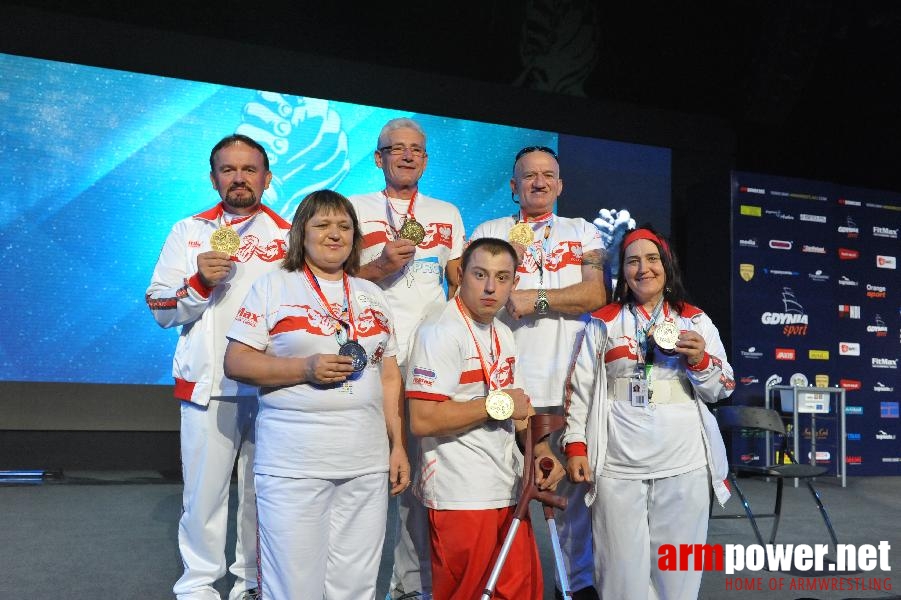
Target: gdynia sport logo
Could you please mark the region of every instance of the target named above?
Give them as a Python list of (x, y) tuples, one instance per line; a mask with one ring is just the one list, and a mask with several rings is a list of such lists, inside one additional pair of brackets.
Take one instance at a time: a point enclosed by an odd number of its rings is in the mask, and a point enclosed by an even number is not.
[[(658, 550), (658, 568), (663, 571), (719, 571), (738, 577), (727, 577), (725, 581), (726, 590), (892, 590), (891, 578), (885, 575), (891, 571), (889, 560), (890, 545), (888, 541), (881, 541), (876, 545), (837, 544), (834, 562), (828, 560), (829, 544), (770, 544), (762, 545), (723, 544), (664, 544)], [(762, 577), (746, 576), (762, 571), (770, 572), (769, 582)], [(779, 572), (794, 575), (788, 579), (778, 576)]]

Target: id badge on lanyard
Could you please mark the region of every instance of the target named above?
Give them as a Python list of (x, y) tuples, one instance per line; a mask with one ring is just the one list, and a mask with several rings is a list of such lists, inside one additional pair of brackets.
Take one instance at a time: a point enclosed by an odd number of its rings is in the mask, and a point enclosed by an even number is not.
[(644, 364), (638, 363), (635, 371), (629, 381), (630, 397), (630, 402), (633, 407), (646, 407), (649, 399), (648, 388), (649, 383), (646, 369)]

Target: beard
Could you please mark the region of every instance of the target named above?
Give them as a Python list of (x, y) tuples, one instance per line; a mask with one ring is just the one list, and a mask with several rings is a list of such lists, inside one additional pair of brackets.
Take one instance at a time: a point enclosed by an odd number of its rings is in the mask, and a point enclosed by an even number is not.
[[(233, 208), (247, 208), (255, 206), (260, 200), (251, 187), (245, 185), (243, 186), (230, 188), (226, 194), (223, 200), (226, 205)], [(239, 194), (242, 190), (247, 193)]]

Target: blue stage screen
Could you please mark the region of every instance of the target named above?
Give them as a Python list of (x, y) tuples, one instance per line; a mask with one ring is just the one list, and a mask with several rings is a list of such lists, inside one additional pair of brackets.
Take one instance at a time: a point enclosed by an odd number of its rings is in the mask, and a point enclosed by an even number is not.
[(328, 187), (347, 195), (380, 189), (384, 184), (382, 172), (374, 166), (373, 152), (381, 126), (392, 117), (409, 116), (421, 123), (428, 134), (429, 164), (420, 186), (424, 193), (459, 205), (468, 232), (482, 221), (514, 212), (509, 185), (513, 156), (523, 145), (547, 145), (561, 150), (562, 177), (567, 181), (566, 148), (582, 148), (571, 189), (592, 189), (598, 192), (580, 203), (568, 203), (567, 215), (593, 219), (599, 208), (638, 208), (668, 232), (670, 209), (670, 150), (420, 113), (0, 54), (0, 174), (13, 204), (0, 213), (0, 257), (5, 267), (0, 278), (0, 308), (6, 319), (0, 346), (0, 381), (171, 384), (171, 358), (177, 331), (160, 329), (150, 316), (143, 297), (164, 239), (175, 221), (209, 207), (220, 200), (209, 182), (209, 151), (220, 138), (236, 131), (255, 137), (268, 149), (274, 180), (263, 200), (289, 220), (300, 200), (311, 190)]

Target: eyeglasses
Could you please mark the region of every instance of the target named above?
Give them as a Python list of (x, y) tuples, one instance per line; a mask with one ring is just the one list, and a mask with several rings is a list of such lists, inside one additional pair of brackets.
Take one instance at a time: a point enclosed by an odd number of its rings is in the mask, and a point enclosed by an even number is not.
[(556, 151), (549, 147), (545, 146), (529, 146), (523, 148), (517, 153), (515, 157), (514, 162), (518, 161), (523, 155), (533, 152), (538, 151), (546, 153), (550, 155), (557, 160), (558, 156)]
[(416, 158), (422, 158), (426, 153), (425, 148), (416, 145), (408, 146), (401, 144), (395, 144), (395, 145), (378, 148), (379, 152), (388, 153), (394, 156), (404, 155), (409, 150), (412, 156)]

